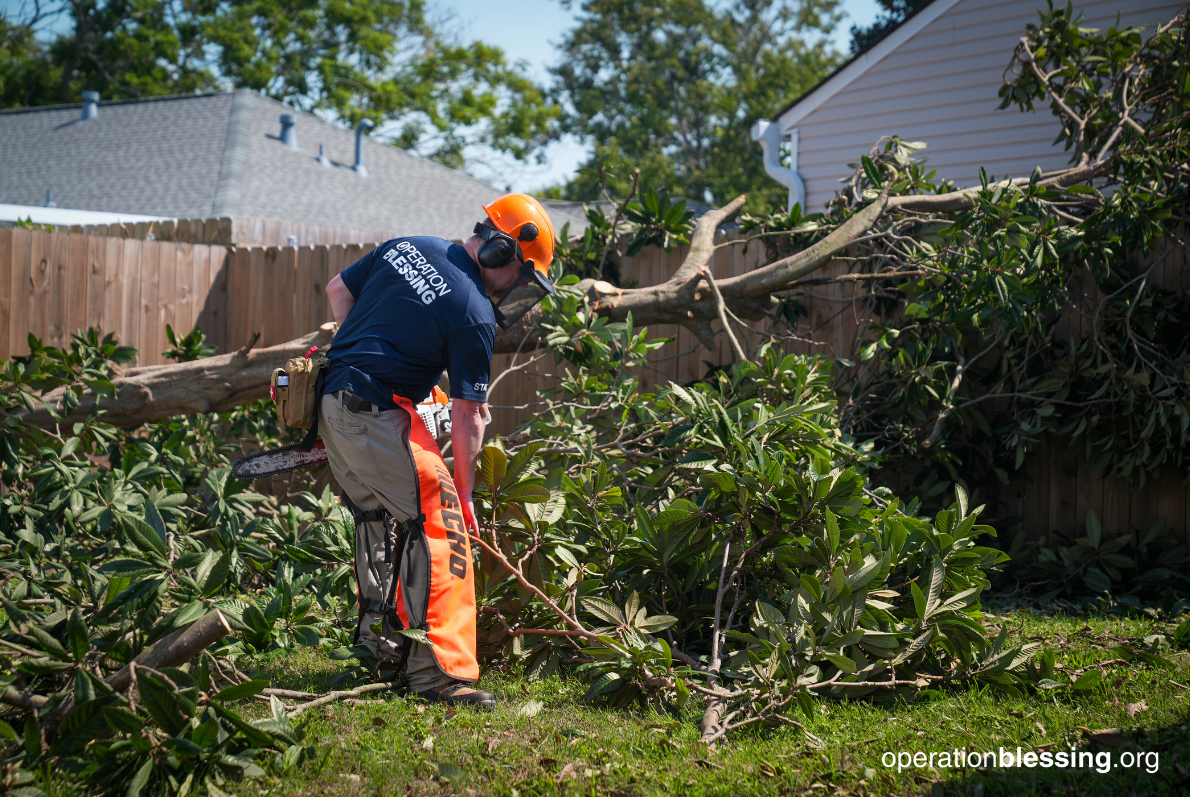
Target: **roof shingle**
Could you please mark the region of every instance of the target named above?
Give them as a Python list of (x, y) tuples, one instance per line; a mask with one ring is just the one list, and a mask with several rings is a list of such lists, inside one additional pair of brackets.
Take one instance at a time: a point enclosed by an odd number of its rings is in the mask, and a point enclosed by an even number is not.
[[(503, 193), (488, 184), (383, 143), (365, 138), (363, 158), (370, 176), (365, 178), (354, 172), (354, 133), (249, 90), (235, 92), (100, 103), (97, 118), (80, 124), (80, 105), (0, 111), (0, 203), (41, 205), (50, 188), (59, 207), (149, 214), (182, 218), (228, 216), (388, 231), (393, 236), (420, 234), (456, 239), (468, 236), (472, 225), (483, 215), (482, 207)], [(296, 114), (297, 151), (280, 142), (280, 114)], [(550, 209), (557, 230), (570, 220), (572, 230), (586, 225), (563, 211)], [(320, 143), (333, 165), (325, 167), (317, 161)]]

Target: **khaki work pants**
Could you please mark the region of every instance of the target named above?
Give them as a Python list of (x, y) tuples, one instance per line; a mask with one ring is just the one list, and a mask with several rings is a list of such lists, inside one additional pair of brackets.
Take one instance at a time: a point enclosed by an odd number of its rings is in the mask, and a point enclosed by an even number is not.
[[(406, 670), (409, 687), (414, 693), (439, 688), (455, 680), (476, 681), (474, 585), (469, 545), (459, 517), (455, 532), (457, 496), (434, 441), (410, 403), (402, 399), (397, 409), (351, 413), (336, 394), (321, 396), (319, 427), (334, 477), (352, 502), (364, 513), (384, 507), (397, 523), (378, 520), (358, 523), (356, 533), (356, 572), (362, 601), (397, 604), (395, 613), (362, 612), (359, 640), (383, 662), (399, 663), (403, 645), (409, 644)], [(425, 629), (434, 646), (426, 646), (393, 632), (402, 627)], [(396, 525), (420, 517), (423, 523), (406, 524), (403, 538)], [(380, 637), (370, 626), (382, 623)]]

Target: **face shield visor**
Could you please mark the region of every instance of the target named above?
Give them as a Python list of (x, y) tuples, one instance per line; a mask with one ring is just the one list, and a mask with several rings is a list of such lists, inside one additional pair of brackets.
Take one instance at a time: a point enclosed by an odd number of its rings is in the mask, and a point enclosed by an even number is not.
[(558, 294), (553, 282), (548, 276), (534, 268), (533, 261), (529, 260), (522, 263), (517, 281), (496, 301), (492, 303), (496, 321), (500, 328), (506, 330), (514, 326), (546, 296)]

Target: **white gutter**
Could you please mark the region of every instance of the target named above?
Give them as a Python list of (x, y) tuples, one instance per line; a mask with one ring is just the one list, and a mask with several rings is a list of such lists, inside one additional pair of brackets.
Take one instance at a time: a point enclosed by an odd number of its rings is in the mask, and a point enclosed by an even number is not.
[(176, 221), (171, 217), (163, 217), (126, 213), (93, 211), (63, 208), (53, 208), (7, 204), (0, 204), (0, 223), (13, 223), (31, 218), (33, 223), (60, 226), (81, 226), (149, 222)]
[(797, 171), (798, 149), (798, 133), (796, 129), (789, 131), (788, 135), (792, 145), (789, 167), (781, 164), (780, 146), (782, 137), (778, 125), (768, 120), (759, 120), (751, 130), (751, 139), (760, 143), (763, 150), (763, 162), (766, 173), (775, 180), (788, 188), (789, 192), (787, 206), (787, 210), (792, 209), (794, 204), (799, 204), (805, 210), (805, 188), (803, 180)]

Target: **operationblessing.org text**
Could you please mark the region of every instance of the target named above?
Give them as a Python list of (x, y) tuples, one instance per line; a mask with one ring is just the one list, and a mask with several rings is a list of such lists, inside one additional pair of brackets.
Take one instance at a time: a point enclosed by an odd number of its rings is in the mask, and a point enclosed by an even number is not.
[(977, 768), (1029, 768), (1088, 769), (1105, 774), (1113, 769), (1141, 769), (1150, 774), (1157, 772), (1159, 767), (1159, 752), (1124, 751), (1114, 755), (1109, 751), (1095, 752), (1075, 749), (1037, 752), (1017, 747), (1015, 751), (1001, 747), (997, 750), (973, 751), (958, 749), (951, 751), (884, 752), (880, 760), (885, 768), (897, 768), (898, 773), (908, 769), (938, 768), (945, 769), (966, 767)]

